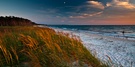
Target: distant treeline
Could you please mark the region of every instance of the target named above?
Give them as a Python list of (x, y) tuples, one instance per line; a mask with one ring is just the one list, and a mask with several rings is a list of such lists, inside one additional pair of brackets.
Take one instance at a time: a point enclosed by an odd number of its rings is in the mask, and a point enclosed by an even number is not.
[(6, 17), (0, 16), (0, 26), (28, 26), (37, 24), (31, 21), (31, 20), (19, 17), (11, 16), (4, 16)]

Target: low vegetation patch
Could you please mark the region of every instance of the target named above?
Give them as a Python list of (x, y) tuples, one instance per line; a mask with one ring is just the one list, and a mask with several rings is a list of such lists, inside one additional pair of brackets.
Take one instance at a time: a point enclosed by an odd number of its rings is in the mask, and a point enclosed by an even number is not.
[(0, 26), (29, 26), (36, 25), (36, 23), (31, 21), (31, 20), (20, 17), (11, 16), (7, 16), (3, 17), (5, 16), (0, 16)]
[(73, 66), (80, 67), (88, 66), (95, 67), (103, 67), (107, 66), (103, 64), (93, 56), (90, 53), (82, 44), (81, 42), (76, 36), (72, 35), (72, 37), (65, 33), (60, 32), (56, 32), (53, 30), (49, 28), (31, 27), (24, 26), (24, 27), (17, 26), (11, 27), (7, 26), (9, 27), (0, 27), (0, 67), (10, 66), (13, 67), (51, 67), (75, 67)]

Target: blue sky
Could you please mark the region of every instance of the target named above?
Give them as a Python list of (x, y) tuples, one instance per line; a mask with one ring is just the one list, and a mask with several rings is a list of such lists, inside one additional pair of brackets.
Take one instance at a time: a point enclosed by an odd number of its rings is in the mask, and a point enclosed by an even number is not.
[(135, 0), (0, 0), (0, 16), (15, 16), (27, 18), (37, 23), (48, 24), (65, 24), (90, 25), (133, 25), (135, 24), (134, 20), (135, 22), (134, 16), (135, 18)]

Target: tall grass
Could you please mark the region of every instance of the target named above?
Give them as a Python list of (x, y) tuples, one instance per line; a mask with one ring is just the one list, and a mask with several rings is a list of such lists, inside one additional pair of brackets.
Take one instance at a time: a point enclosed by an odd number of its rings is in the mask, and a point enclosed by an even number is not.
[(0, 67), (5, 66), (11, 66), (16, 67), (14, 66), (23, 67), (74, 67), (76, 64), (78, 67), (82, 67), (84, 65), (92, 66), (93, 67), (103, 67), (107, 66), (103, 64), (93, 56), (90, 53), (82, 44), (78, 38), (76, 36), (72, 35), (72, 37), (68, 35), (70, 34), (60, 32), (56, 32), (53, 30), (48, 28), (32, 27), (0, 27)]

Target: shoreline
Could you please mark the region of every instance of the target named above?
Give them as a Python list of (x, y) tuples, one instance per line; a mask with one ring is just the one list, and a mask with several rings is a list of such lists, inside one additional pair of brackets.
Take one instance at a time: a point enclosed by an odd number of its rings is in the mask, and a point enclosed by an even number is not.
[(102, 61), (108, 62), (109, 59), (111, 61), (111, 65), (114, 66), (119, 66), (128, 67), (132, 66), (134, 67), (135, 65), (135, 51), (134, 53), (135, 49), (134, 50), (135, 46), (135, 40), (130, 40), (121, 38), (105, 36), (96, 34), (92, 34), (85, 32), (74, 31), (70, 30), (56, 29), (52, 28), (56, 31), (59, 31), (71, 34), (78, 36), (79, 36), (82, 41), (83, 45), (96, 57)]

